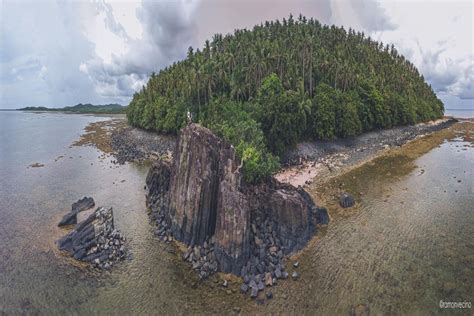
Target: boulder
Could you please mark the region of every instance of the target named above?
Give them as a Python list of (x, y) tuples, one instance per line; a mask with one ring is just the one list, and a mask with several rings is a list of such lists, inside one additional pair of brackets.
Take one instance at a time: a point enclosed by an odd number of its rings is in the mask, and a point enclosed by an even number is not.
[(77, 214), (82, 211), (87, 210), (95, 206), (95, 203), (92, 197), (85, 197), (81, 199), (72, 204), (71, 210), (69, 213), (65, 214), (61, 220), (58, 224), (59, 227), (68, 225), (72, 225), (77, 223)]
[(340, 198), (340, 204), (343, 208), (347, 208), (351, 207), (355, 205), (355, 201), (353, 197), (347, 193), (343, 193)]
[(317, 223), (319, 224), (326, 225), (329, 223), (329, 216), (326, 208), (322, 207), (317, 207), (316, 210), (316, 215), (315, 213)]

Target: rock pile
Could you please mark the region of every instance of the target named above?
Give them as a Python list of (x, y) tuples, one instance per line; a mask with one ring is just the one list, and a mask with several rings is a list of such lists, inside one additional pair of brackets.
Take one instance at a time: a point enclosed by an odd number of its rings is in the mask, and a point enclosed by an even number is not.
[(114, 226), (113, 213), (112, 208), (108, 208), (99, 207), (83, 221), (77, 224), (72, 231), (58, 241), (58, 246), (61, 251), (64, 251), (77, 260), (91, 263), (96, 267), (100, 269), (110, 269), (114, 263), (125, 258), (126, 251), (124, 243), (125, 239)]
[(114, 151), (114, 156), (116, 157), (117, 163), (122, 164), (126, 162), (137, 161), (143, 161), (149, 159), (155, 159), (158, 157), (165, 155), (174, 148), (176, 139), (172, 136), (161, 135), (132, 127), (127, 127), (113, 130), (111, 136), (111, 146)]
[(62, 220), (60, 221), (58, 225), (59, 227), (68, 225), (72, 225), (77, 223), (77, 214), (81, 212), (91, 208), (95, 206), (95, 204), (94, 200), (90, 197), (85, 197), (72, 204), (71, 211), (63, 216)]
[(192, 268), (197, 271), (200, 279), (204, 279), (218, 271), (218, 263), (215, 256), (214, 249), (215, 241), (214, 237), (207, 239), (202, 245), (196, 245), (193, 247), (188, 247), (187, 251), (184, 252), (183, 256), (183, 260), (187, 261), (192, 264)]

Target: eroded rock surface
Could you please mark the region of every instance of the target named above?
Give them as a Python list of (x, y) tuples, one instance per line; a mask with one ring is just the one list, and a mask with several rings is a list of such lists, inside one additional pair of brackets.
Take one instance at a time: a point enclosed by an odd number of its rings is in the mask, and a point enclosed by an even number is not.
[(168, 241), (174, 238), (188, 245), (188, 250), (183, 257), (192, 264), (203, 279), (217, 270), (243, 276), (250, 289), (260, 291), (259, 285), (287, 276), (282, 260), (285, 255), (304, 247), (315, 231), (317, 209), (312, 199), (303, 189), (284, 184), (272, 179), (258, 185), (250, 185), (245, 183), (240, 172), (240, 163), (233, 146), (216, 136), (208, 129), (196, 124), (190, 124), (180, 132), (172, 164), (159, 160), (151, 169), (147, 178), (147, 201), (158, 227), (155, 233), (163, 240)]

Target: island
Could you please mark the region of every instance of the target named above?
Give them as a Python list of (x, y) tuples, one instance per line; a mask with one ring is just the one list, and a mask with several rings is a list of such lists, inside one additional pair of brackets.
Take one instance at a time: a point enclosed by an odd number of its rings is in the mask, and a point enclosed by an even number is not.
[(19, 111), (42, 112), (61, 112), (81, 114), (123, 114), (126, 112), (127, 106), (123, 106), (119, 104), (106, 104), (102, 105), (84, 104), (80, 103), (73, 106), (68, 106), (60, 108), (51, 108), (40, 106), (33, 106), (16, 109)]

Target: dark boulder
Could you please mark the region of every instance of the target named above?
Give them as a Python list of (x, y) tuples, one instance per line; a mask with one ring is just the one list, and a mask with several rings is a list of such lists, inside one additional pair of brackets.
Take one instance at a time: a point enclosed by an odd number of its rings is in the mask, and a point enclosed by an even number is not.
[(355, 201), (353, 197), (347, 193), (343, 193), (340, 198), (340, 204), (343, 208), (347, 208), (351, 207), (355, 205)]
[(320, 224), (327, 225), (329, 222), (329, 216), (326, 208), (322, 207), (317, 207), (316, 210), (316, 220), (318, 224)]
[(78, 213), (89, 209), (95, 206), (95, 204), (94, 200), (90, 197), (85, 197), (73, 203), (70, 212), (64, 215), (58, 225), (59, 227), (68, 225), (72, 225), (77, 223), (77, 215)]

